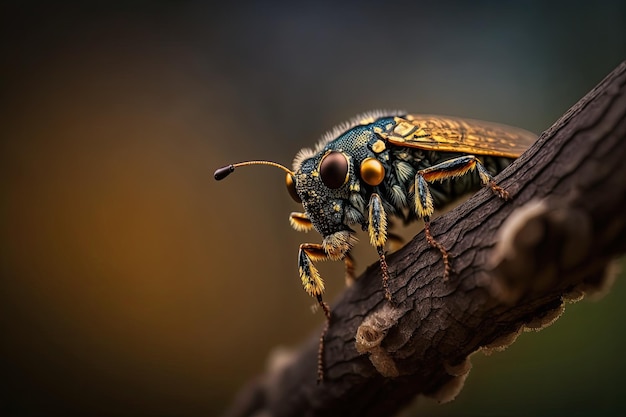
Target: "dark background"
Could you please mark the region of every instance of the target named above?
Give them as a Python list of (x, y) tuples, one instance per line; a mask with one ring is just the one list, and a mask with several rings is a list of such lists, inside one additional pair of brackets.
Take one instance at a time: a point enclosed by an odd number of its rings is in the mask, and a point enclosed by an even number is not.
[[(322, 315), (309, 313), (313, 301), (302, 290), (295, 265), (298, 243), (320, 241), (316, 234), (303, 235), (290, 229), (286, 216), (299, 208), (285, 192), (283, 172), (263, 167), (243, 169), (221, 184), (212, 180), (213, 169), (226, 163), (261, 158), (288, 164), (300, 148), (313, 145), (324, 131), (362, 111), (381, 108), (456, 115), (508, 123), (541, 133), (624, 59), (626, 50), (626, 2), (588, 2), (353, 2), (298, 5), (293, 2), (244, 2), (214, 6), (207, 2), (177, 1), (93, 2), (83, 3), (8, 1), (0, 12), (2, 26), (0, 183), (1, 187), (0, 314), (2, 357), (1, 412), (11, 416), (212, 416), (226, 407), (239, 387), (262, 369), (269, 352), (278, 345), (294, 347), (322, 324)], [(599, 301), (572, 304), (556, 324), (539, 334), (525, 334), (507, 351), (488, 357), (478, 354), (465, 388), (455, 402), (443, 406), (420, 398), (409, 415), (624, 415), (624, 328), (626, 285), (618, 278), (611, 293)], [(342, 263), (325, 263), (320, 268), (328, 283), (328, 300), (343, 288)], [(356, 251), (359, 272), (377, 258), (365, 239)]]

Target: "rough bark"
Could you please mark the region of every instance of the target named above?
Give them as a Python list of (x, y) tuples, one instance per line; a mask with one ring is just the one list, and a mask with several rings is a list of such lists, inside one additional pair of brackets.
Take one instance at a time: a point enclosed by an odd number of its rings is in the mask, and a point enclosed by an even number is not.
[(499, 184), (509, 191), (512, 200), (504, 202), (485, 189), (460, 206), (432, 222), (432, 233), (451, 253), (454, 272), (447, 283), (441, 279), (443, 266), (440, 254), (428, 245), (422, 232), (403, 248), (388, 257), (394, 306), (385, 301), (378, 264), (371, 266), (352, 287), (348, 288), (333, 307), (332, 321), (326, 339), (326, 378), (323, 384), (316, 385), (317, 333), (294, 353), (282, 355), (266, 373), (250, 383), (240, 394), (227, 414), (231, 416), (263, 415), (280, 416), (311, 416), (336, 415), (361, 417), (391, 415), (400, 410), (418, 394), (433, 396), (443, 401), (451, 399), (458, 393), (469, 370), (468, 355), (480, 349), (497, 349), (507, 347), (524, 327), (541, 328), (557, 319), (565, 302), (602, 287), (610, 260), (624, 253), (626, 247), (626, 61), (618, 67), (547, 130), (534, 145), (497, 178)]

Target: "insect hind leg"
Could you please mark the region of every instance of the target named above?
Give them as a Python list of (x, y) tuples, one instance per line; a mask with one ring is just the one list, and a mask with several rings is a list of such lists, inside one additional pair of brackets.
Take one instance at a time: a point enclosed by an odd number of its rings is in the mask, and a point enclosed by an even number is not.
[(492, 176), (482, 164), (477, 160), (475, 165), (482, 183), (485, 186), (489, 186), (494, 193), (504, 200), (509, 200), (509, 193), (505, 189), (498, 185)]
[(444, 161), (432, 166), (419, 171), (418, 174), (422, 176), (426, 182), (430, 182), (441, 181), (447, 179), (460, 177), (472, 171), (477, 171), (481, 182), (485, 186), (489, 186), (496, 195), (505, 200), (509, 198), (508, 192), (498, 185), (495, 181), (493, 177), (476, 156), (472, 155), (465, 155), (459, 157)]
[(476, 156), (472, 155), (466, 155), (444, 161), (419, 171), (416, 175), (415, 180), (415, 211), (418, 216), (424, 219), (425, 226), (424, 229), (426, 239), (431, 246), (439, 250), (442, 256), (444, 264), (444, 270), (443, 279), (448, 280), (451, 270), (450, 257), (448, 252), (445, 247), (434, 238), (430, 230), (430, 218), (434, 211), (434, 201), (427, 183), (460, 177), (472, 171), (477, 171), (479, 177), (481, 182), (484, 186), (489, 186), (496, 195), (505, 200), (509, 198), (508, 192), (498, 185), (495, 181), (493, 177)]

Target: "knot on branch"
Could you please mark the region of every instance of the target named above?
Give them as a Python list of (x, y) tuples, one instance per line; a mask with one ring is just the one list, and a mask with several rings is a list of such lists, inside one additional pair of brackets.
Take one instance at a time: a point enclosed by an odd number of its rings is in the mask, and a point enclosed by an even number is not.
[(492, 272), (498, 281), (497, 296), (502, 300), (512, 304), (524, 296), (548, 291), (560, 284), (564, 276), (585, 261), (593, 240), (592, 222), (586, 213), (571, 204), (562, 203), (556, 204), (545, 200), (532, 200), (514, 211), (501, 227), (498, 242), (493, 252), (491, 263)]
[(395, 377), (399, 376), (399, 371), (394, 361), (387, 351), (381, 345), (389, 329), (393, 327), (398, 323), (398, 319), (404, 315), (405, 311), (386, 303), (381, 308), (370, 314), (365, 318), (357, 330), (355, 338), (355, 346), (357, 351), (361, 354), (369, 353), (369, 359), (379, 373), (386, 377)]

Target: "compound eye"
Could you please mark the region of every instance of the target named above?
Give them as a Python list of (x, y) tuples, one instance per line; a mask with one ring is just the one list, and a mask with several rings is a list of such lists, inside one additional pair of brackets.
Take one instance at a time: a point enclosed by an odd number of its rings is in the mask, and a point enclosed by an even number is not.
[(320, 164), (320, 174), (322, 181), (328, 188), (333, 189), (339, 188), (347, 182), (348, 178), (348, 161), (346, 157), (342, 152), (336, 151), (332, 151), (324, 156)]
[(292, 198), (292, 199), (298, 203), (302, 203), (302, 201), (297, 193), (295, 185), (295, 180), (292, 174), (288, 173), (286, 175), (286, 186), (289, 194)]

